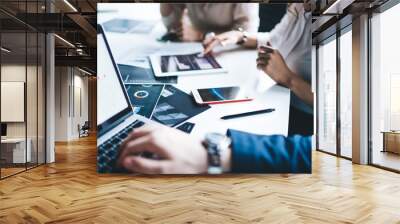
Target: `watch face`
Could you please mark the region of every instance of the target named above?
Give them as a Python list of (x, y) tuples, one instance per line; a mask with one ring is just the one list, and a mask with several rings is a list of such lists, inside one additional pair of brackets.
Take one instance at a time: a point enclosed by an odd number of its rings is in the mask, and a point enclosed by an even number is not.
[(211, 166), (210, 166), (207, 171), (208, 174), (222, 174), (223, 172), (222, 168), (221, 167)]
[(225, 138), (226, 140), (226, 136), (222, 134), (218, 133), (208, 133), (206, 136), (207, 141), (210, 143), (215, 144), (220, 144)]

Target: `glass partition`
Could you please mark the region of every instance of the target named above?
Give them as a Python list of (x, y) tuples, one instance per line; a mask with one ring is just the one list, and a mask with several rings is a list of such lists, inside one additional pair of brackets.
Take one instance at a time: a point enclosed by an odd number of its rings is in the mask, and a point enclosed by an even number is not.
[(339, 37), (340, 45), (340, 97), (340, 154), (345, 157), (352, 158), (352, 37), (351, 26)]
[(27, 37), (25, 32), (15, 32), (11, 33), (1, 33), (1, 39), (2, 53), (1, 62), (1, 122), (3, 126), (3, 131), (1, 143), (1, 150), (2, 168), (1, 172), (2, 178), (26, 170), (26, 162), (30, 162), (30, 151), (26, 150), (30, 143), (27, 143), (26, 102), (26, 93), (27, 87), (26, 83), (27, 67), (26, 63), (27, 59), (27, 50), (26, 45)]
[(28, 141), (27, 149), (30, 153), (30, 157), (27, 164), (28, 168), (33, 167), (37, 165), (38, 153), (37, 154), (38, 146), (38, 141), (37, 137), (38, 127), (38, 94), (38, 90), (37, 86), (38, 82), (38, 65), (37, 67), (38, 59), (38, 51), (37, 46), (38, 36), (36, 32), (28, 32), (27, 35), (27, 53), (28, 51), (27, 60), (27, 96), (26, 100), (27, 108), (26, 106), (27, 116), (27, 143)]
[[(2, 135), (0, 147), (0, 179), (12, 175), (27, 170), (45, 162), (45, 61), (46, 57), (45, 46), (46, 42), (44, 34), (22, 22), (17, 20), (11, 16), (0, 12), (0, 44), (1, 48), (0, 67), (1, 94), (0, 101), (0, 109), (1, 131)], [(44, 1), (33, 1), (5, 2), (1, 1), (0, 6), (13, 7), (20, 16), (25, 12), (32, 13), (38, 13), (43, 11)], [(12, 26), (6, 25), (11, 21), (18, 25)], [(2, 23), (6, 19), (8, 23)]]
[(46, 86), (45, 81), (46, 81), (45, 77), (46, 54), (45, 47), (46, 43), (45, 34), (39, 32), (38, 37), (38, 63), (37, 68), (38, 72), (37, 77), (37, 103), (38, 101), (37, 110), (37, 127), (38, 131), (37, 136), (37, 159), (38, 165), (45, 163), (46, 159), (46, 153), (45, 148), (46, 150), (45, 137), (45, 125), (46, 123), (45, 118), (46, 108), (45, 110), (46, 89), (45, 91)]
[(400, 19), (400, 3), (381, 13), (375, 14), (371, 19), (371, 36), (372, 43), (371, 54), (372, 66), (371, 81), (371, 109), (370, 113), (371, 127), (370, 131), (372, 144), (371, 155), (371, 162), (376, 165), (400, 171), (400, 102), (399, 98), (400, 94), (400, 64), (398, 59), (398, 55), (400, 51), (400, 34), (396, 28)]
[(324, 43), (319, 45), (317, 54), (318, 54), (318, 99), (318, 149), (327, 152), (336, 154), (336, 134), (337, 130), (336, 123), (336, 76), (336, 40), (334, 35)]

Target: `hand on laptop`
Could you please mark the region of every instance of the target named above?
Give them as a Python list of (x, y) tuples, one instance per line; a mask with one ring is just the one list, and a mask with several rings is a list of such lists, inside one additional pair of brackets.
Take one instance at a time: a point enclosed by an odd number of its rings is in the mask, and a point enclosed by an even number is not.
[[(207, 153), (200, 140), (194, 138), (181, 131), (163, 126), (159, 126), (155, 127), (146, 125), (133, 131), (127, 138), (121, 146), (120, 156), (118, 160), (118, 165), (131, 172), (150, 174), (182, 174), (182, 172), (189, 174), (205, 173), (207, 169)], [(151, 159), (138, 156), (139, 154), (145, 152), (149, 152), (154, 154), (160, 159)]]

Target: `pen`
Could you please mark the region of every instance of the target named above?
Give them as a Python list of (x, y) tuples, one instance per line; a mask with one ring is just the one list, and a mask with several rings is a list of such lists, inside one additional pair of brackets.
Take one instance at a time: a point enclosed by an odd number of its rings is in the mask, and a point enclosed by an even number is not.
[(228, 115), (221, 117), (221, 119), (226, 120), (236, 118), (248, 116), (260, 114), (265, 113), (269, 113), (275, 111), (275, 109), (273, 108), (268, 108), (270, 109), (266, 109), (255, 111), (247, 112), (238, 114)]

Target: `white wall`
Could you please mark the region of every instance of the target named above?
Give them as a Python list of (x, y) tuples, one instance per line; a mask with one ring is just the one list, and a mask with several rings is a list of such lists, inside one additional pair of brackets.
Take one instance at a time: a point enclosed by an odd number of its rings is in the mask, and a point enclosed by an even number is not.
[(68, 115), (69, 117), (68, 108), (69, 107), (68, 102), (69, 98), (68, 93), (69, 84), (70, 84), (69, 80), (68, 71), (69, 71), (67, 67), (56, 67), (55, 70), (55, 141), (64, 141), (68, 140)]
[(78, 69), (70, 67), (56, 67), (56, 80), (55, 87), (56, 85), (55, 98), (55, 141), (68, 141), (76, 139), (79, 137), (78, 129), (78, 125), (83, 125), (88, 119), (88, 78), (81, 72)]
[(75, 105), (73, 109), (73, 114), (74, 116), (72, 120), (72, 135), (76, 137), (78, 137), (79, 133), (77, 128), (78, 124), (83, 125), (85, 121), (88, 121), (88, 78), (81, 75), (82, 73), (79, 72), (79, 75), (75, 75), (77, 70), (75, 70), (74, 81), (74, 86), (75, 86), (73, 95)]
[[(28, 81), (29, 87), (36, 86), (36, 82), (31, 76), (33, 73), (36, 77), (36, 67), (32, 66), (28, 66), (16, 64), (5, 64), (1, 66), (1, 81), (6, 82), (23, 82), (27, 83), (25, 79), (26, 77), (26, 70), (28, 73)], [(34, 88), (27, 88), (27, 103), (30, 108), (26, 108), (28, 109), (27, 118), (29, 123), (28, 126), (28, 138), (30, 133), (30, 127), (32, 127), (32, 130), (36, 130), (36, 123), (37, 117), (36, 113), (31, 112), (36, 110), (37, 104), (36, 91), (36, 87)], [(7, 133), (8, 137), (25, 137), (25, 131), (26, 121), (24, 122), (7, 122)], [(1, 110), (7, 110), (7, 108), (1, 108)]]
[[(25, 77), (26, 73), (26, 69), (25, 65), (11, 64), (7, 65), (2, 65), (1, 68), (1, 81), (11, 81), (26, 82)], [(12, 123), (7, 123), (7, 136), (10, 137), (25, 137), (25, 123), (23, 122), (10, 122)], [(1, 108), (1, 110), (5, 110), (8, 108)]]

